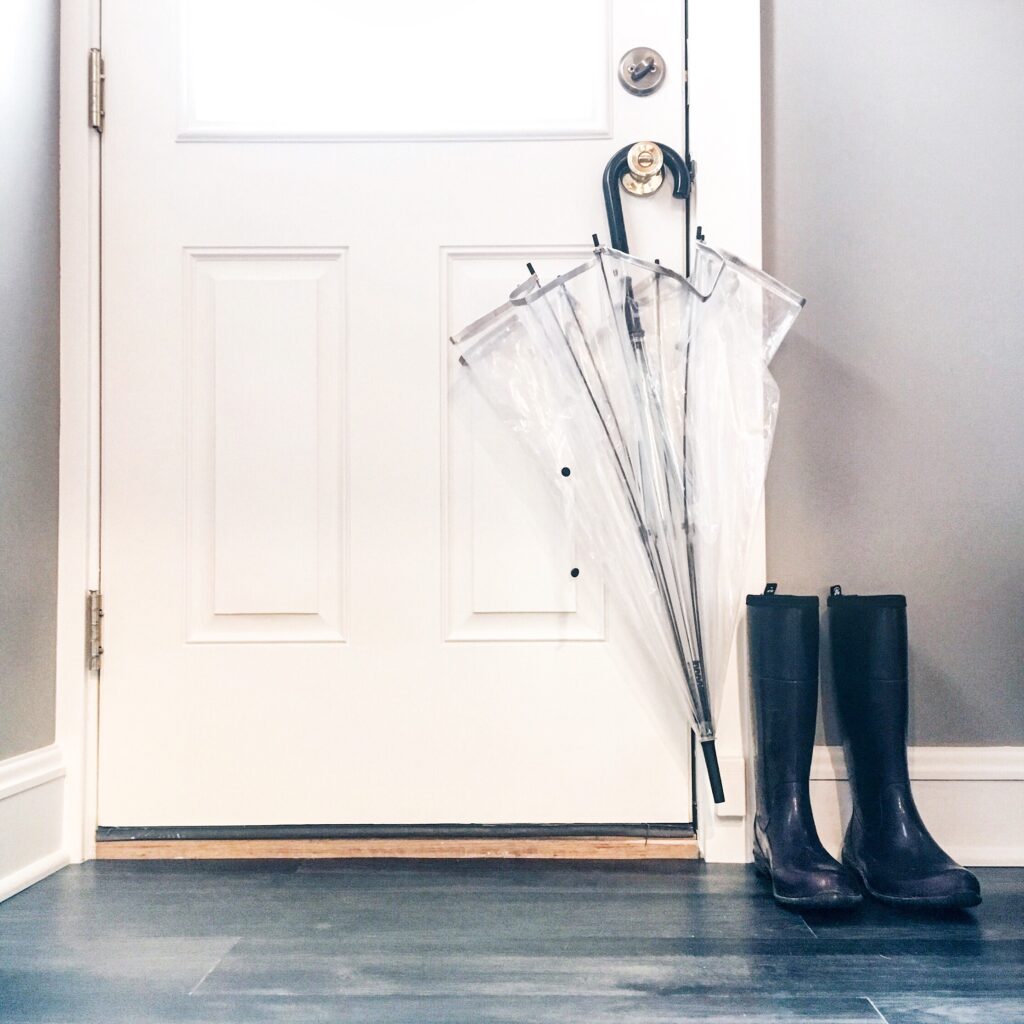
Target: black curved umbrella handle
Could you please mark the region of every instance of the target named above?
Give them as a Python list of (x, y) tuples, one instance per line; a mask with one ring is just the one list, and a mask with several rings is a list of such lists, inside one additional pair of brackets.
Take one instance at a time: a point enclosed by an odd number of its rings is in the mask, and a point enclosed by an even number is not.
[[(628, 244), (623, 215), (620, 183), (628, 168), (627, 157), (632, 144), (623, 147), (610, 159), (605, 168), (603, 178), (604, 199), (609, 226), (612, 248), (628, 253)], [(661, 143), (655, 143), (662, 151), (664, 163), (672, 173), (674, 185), (672, 194), (676, 198), (684, 200), (689, 196), (691, 184), (691, 169), (687, 162), (672, 148)]]

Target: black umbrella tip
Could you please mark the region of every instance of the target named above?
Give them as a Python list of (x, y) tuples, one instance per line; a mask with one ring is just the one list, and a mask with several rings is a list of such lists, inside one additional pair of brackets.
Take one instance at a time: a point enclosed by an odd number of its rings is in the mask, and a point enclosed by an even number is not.
[(714, 739), (701, 740), (701, 746), (714, 803), (721, 804), (725, 802), (725, 798), (722, 780)]
[(532, 263), (528, 261), (526, 265), (531, 276), (536, 276), (536, 272)]
[(595, 248), (600, 247), (599, 237), (595, 232), (592, 236), (592, 241)]

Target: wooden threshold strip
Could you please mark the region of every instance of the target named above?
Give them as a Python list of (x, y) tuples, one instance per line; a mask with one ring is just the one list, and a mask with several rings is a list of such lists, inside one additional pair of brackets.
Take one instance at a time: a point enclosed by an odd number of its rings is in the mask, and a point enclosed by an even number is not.
[(650, 838), (627, 836), (574, 837), (545, 838), (337, 839), (247, 839), (122, 840), (97, 842), (95, 858), (106, 860), (392, 858), (452, 859), (483, 859), (666, 860), (698, 859), (697, 840), (692, 838)]

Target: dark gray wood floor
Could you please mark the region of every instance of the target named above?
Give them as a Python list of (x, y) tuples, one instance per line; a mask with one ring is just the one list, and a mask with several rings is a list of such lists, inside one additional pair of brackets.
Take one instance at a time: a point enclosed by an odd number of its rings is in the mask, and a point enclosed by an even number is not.
[(982, 870), (984, 904), (975, 911), (942, 915), (902, 913), (870, 904), (844, 916), (796, 915), (775, 906), (764, 884), (748, 868), (679, 862), (653, 863), (312, 861), (304, 862), (95, 863), (66, 869), (0, 906), (0, 1019), (7, 1024), (118, 1022), (372, 1022), (376, 1024), (479, 1024), (486, 1022), (661, 1024), (681, 1022), (969, 1022), (976, 1024), (1024, 1023), (1024, 869)]

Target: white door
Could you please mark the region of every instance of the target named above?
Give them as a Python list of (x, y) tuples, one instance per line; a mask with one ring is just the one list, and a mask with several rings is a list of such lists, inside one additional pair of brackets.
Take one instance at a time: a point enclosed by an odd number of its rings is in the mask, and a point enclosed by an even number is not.
[[(449, 334), (505, 298), (531, 260), (545, 278), (586, 255), (592, 231), (608, 238), (599, 181), (607, 159), (625, 143), (653, 137), (683, 151), (683, 0), (520, 0), (513, 6), (456, 0), (371, 5), (340, 0), (103, 0), (107, 122), (102, 145), (102, 565), (106, 650), (100, 686), (99, 823), (105, 826), (327, 823), (572, 822), (681, 822), (691, 820), (689, 735), (675, 699), (652, 689), (633, 639), (609, 606), (599, 573), (574, 552), (572, 530), (543, 505), (544, 486), (512, 445), (496, 462), (449, 399)], [(684, 211), (665, 186), (654, 198), (624, 200), (633, 251), (682, 265)], [(630, 96), (616, 81), (618, 56), (640, 44), (666, 56), (666, 83), (649, 97)]]

